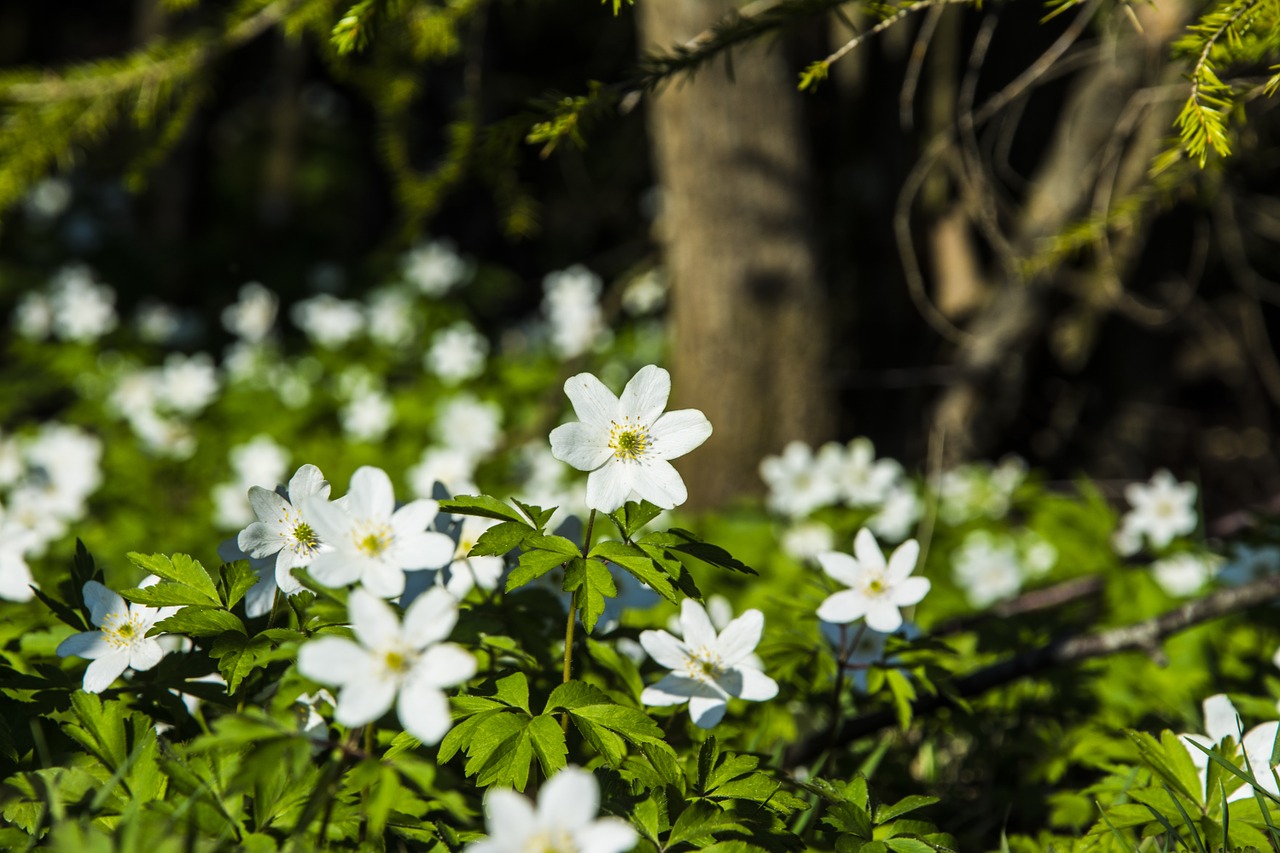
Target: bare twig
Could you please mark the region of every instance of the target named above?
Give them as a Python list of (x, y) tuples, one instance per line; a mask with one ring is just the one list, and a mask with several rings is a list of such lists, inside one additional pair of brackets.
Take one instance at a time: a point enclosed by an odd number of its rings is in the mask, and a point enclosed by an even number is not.
[[(924, 696), (913, 705), (913, 716), (920, 716), (955, 704), (954, 699), (974, 697), (1022, 678), (1052, 669), (1122, 652), (1137, 650), (1158, 654), (1162, 639), (1199, 624), (1249, 609), (1280, 597), (1280, 576), (1270, 576), (1242, 586), (1220, 590), (1145, 621), (1098, 632), (1074, 634), (980, 670), (957, 680), (949, 695), (936, 694)], [(826, 749), (835, 748), (894, 725), (898, 717), (894, 709), (885, 709), (857, 717), (844, 723), (835, 739), (828, 739), (826, 732), (797, 743), (785, 754), (784, 765), (789, 768), (809, 764)]]

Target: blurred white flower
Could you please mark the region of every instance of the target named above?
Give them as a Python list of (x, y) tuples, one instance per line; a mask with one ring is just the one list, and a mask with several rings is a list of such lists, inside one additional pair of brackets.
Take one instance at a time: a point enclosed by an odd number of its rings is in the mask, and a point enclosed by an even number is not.
[(783, 551), (797, 560), (806, 561), (815, 559), (818, 553), (832, 550), (834, 546), (834, 533), (830, 527), (820, 521), (805, 521), (790, 526), (781, 538), (781, 546)]
[(60, 339), (83, 343), (95, 341), (115, 328), (118, 322), (114, 306), (116, 294), (111, 287), (97, 282), (93, 273), (87, 266), (77, 264), (65, 266), (54, 275), (50, 285), (50, 296), (53, 315), (53, 331)]
[(376, 441), (382, 439), (395, 421), (395, 411), (391, 399), (380, 391), (372, 390), (355, 395), (344, 407), (340, 414), (341, 425), (345, 434), (358, 441)]
[(641, 316), (657, 312), (664, 306), (667, 296), (667, 286), (666, 277), (660, 268), (652, 268), (631, 280), (627, 285), (622, 296), (623, 309), (632, 316)]
[(272, 486), (282, 480), (287, 468), (289, 456), (288, 451), (265, 434), (260, 434), (250, 440), (231, 449), (229, 453), (230, 465), (239, 482), (244, 483), (246, 490), (251, 486)]
[[(142, 671), (151, 669), (164, 657), (165, 650), (157, 638), (145, 636), (154, 624), (177, 613), (179, 607), (154, 608), (138, 604), (128, 604), (117, 594), (96, 581), (85, 582), (83, 593), (85, 604), (89, 607), (91, 622), (101, 630), (76, 633), (60, 643), (55, 652), (61, 657), (76, 656), (92, 660), (83, 677), (83, 690), (92, 693), (101, 693), (127, 669)], [(150, 575), (138, 587), (147, 587), (159, 582), (159, 578)]]
[(801, 441), (791, 441), (779, 456), (769, 456), (760, 462), (759, 471), (769, 490), (766, 502), (771, 510), (791, 518), (801, 518), (822, 507), (836, 503), (840, 494), (839, 476), (843, 458), (842, 447), (833, 443), (825, 445), (816, 456), (808, 445)]
[(29, 469), (42, 475), (41, 487), (49, 506), (64, 519), (74, 520), (82, 516), (86, 499), (102, 484), (101, 460), (103, 449), (102, 440), (74, 426), (52, 422), (44, 424), (25, 447), (25, 455)]
[(507, 789), (491, 788), (483, 800), (489, 838), (468, 844), (462, 853), (623, 853), (633, 848), (637, 841), (637, 833), (628, 823), (616, 817), (597, 818), (600, 799), (598, 784), (593, 774), (569, 765), (546, 781), (539, 792), (536, 810), (525, 797)]
[(935, 484), (939, 494), (939, 517), (949, 526), (959, 526), (978, 518), (1001, 519), (1008, 513), (1015, 492), (1025, 479), (1026, 462), (1015, 456), (1007, 456), (997, 467), (981, 464), (963, 465), (945, 472)]
[(915, 539), (908, 540), (896, 548), (887, 562), (870, 529), (862, 528), (854, 539), (854, 556), (835, 551), (818, 554), (817, 560), (828, 575), (849, 588), (830, 595), (818, 608), (817, 618), (841, 625), (862, 618), (870, 629), (888, 633), (895, 631), (903, 624), (900, 608), (918, 604), (930, 590), (931, 585), (928, 579), (912, 575), (921, 551)]
[(222, 311), (221, 320), (224, 328), (244, 342), (252, 344), (260, 343), (268, 337), (272, 330), (279, 309), (279, 300), (275, 293), (258, 282), (248, 282), (240, 288), (237, 301)]
[(23, 295), (17, 304), (13, 316), (13, 326), (19, 335), (30, 340), (41, 340), (47, 337), (52, 331), (54, 312), (52, 301), (44, 294), (39, 292), (28, 292)]
[(1151, 567), (1153, 577), (1165, 593), (1173, 597), (1188, 597), (1199, 593), (1204, 587), (1217, 573), (1221, 566), (1222, 558), (1213, 554), (1181, 552), (1164, 558), (1153, 563)]
[(218, 394), (220, 383), (218, 371), (207, 352), (189, 356), (179, 353), (172, 353), (166, 359), (161, 372), (157, 392), (159, 403), (176, 413), (186, 416), (198, 414), (214, 401)]
[(641, 632), (640, 641), (645, 650), (656, 662), (673, 671), (642, 691), (641, 702), (647, 705), (667, 706), (689, 702), (690, 718), (701, 728), (712, 728), (723, 718), (729, 697), (753, 701), (767, 701), (777, 695), (779, 685), (750, 661), (761, 638), (764, 624), (763, 614), (759, 610), (749, 609), (718, 633), (703, 606), (690, 599), (684, 599), (681, 609), (682, 640), (665, 631), (653, 630)]
[(599, 304), (602, 282), (598, 276), (582, 265), (574, 265), (568, 269), (548, 274), (543, 281), (545, 295), (542, 308), (548, 322), (553, 350), (564, 360), (575, 358), (591, 349), (604, 331), (603, 314)]
[(501, 556), (467, 556), (484, 532), (498, 523), (497, 520), (465, 515), (462, 521), (453, 561), (436, 575), (436, 583), (442, 586), (460, 602), (476, 587), (488, 592), (496, 589), (505, 569), (505, 562)]
[(900, 542), (908, 537), (920, 519), (923, 513), (923, 503), (917, 492), (915, 484), (904, 479), (892, 487), (885, 497), (879, 510), (868, 519), (866, 524), (880, 539), (890, 542)]
[(24, 200), (24, 208), (26, 213), (32, 220), (43, 224), (55, 219), (65, 212), (72, 200), (73, 194), (70, 183), (62, 177), (50, 176), (41, 180), (32, 187)]
[(464, 393), (451, 398), (438, 411), (434, 429), (437, 439), (446, 447), (468, 454), (476, 460), (496, 450), (502, 436), (501, 427), (502, 408), (495, 403), (484, 402), (469, 394)]
[(19, 602), (29, 601), (34, 596), (31, 587), (34, 582), (25, 557), (42, 545), (38, 533), (25, 525), (21, 521), (0, 508), (0, 599)]
[(1166, 468), (1155, 472), (1148, 484), (1132, 483), (1125, 488), (1125, 495), (1132, 508), (1123, 518), (1115, 542), (1117, 548), (1131, 549), (1118, 552), (1127, 556), (1137, 552), (1135, 545), (1144, 536), (1154, 550), (1164, 549), (1178, 536), (1190, 534), (1195, 530), (1198, 520), (1195, 508), (1198, 487), (1193, 483), (1179, 483)]
[(0, 434), (0, 488), (12, 486), (19, 481), (26, 469), (21, 442), (16, 437)]
[(489, 348), (488, 340), (466, 321), (460, 321), (436, 333), (423, 360), (424, 368), (438, 377), (447, 384), (453, 385), (478, 377), (483, 373)]
[(348, 343), (362, 331), (366, 322), (359, 303), (340, 299), (328, 294), (322, 294), (294, 304), (290, 310), (290, 317), (295, 325), (301, 329), (314, 344), (326, 349), (337, 349)]
[(197, 444), (196, 438), (189, 425), (177, 419), (156, 415), (153, 411), (134, 412), (129, 421), (135, 433), (149, 450), (163, 456), (176, 459), (188, 459), (194, 454)]
[(479, 494), (479, 489), (474, 480), (476, 462), (471, 454), (447, 447), (425, 449), (417, 464), (408, 469), (406, 473), (411, 489), (418, 498), (433, 498), (435, 484), (440, 483), (451, 496)]
[(184, 321), (182, 313), (172, 305), (154, 300), (147, 300), (138, 306), (135, 315), (135, 321), (140, 338), (149, 343), (160, 345), (169, 344), (179, 337), (183, 329)]
[(397, 348), (406, 346), (413, 341), (416, 331), (413, 310), (413, 300), (410, 295), (397, 287), (388, 287), (379, 290), (370, 295), (367, 300), (368, 334), (373, 341), (388, 348)]
[(448, 240), (436, 240), (415, 247), (406, 253), (402, 260), (402, 270), (405, 280), (417, 287), (419, 291), (430, 297), (441, 297), (471, 276), (471, 265), (457, 254), (454, 244)]
[(298, 655), (298, 671), (319, 683), (340, 687), (334, 718), (347, 727), (361, 726), (380, 718), (395, 702), (400, 723), (409, 734), (430, 745), (439, 742), (452, 726), (449, 703), (442, 688), (459, 685), (476, 673), (476, 659), (459, 645), (442, 641), (450, 634), (458, 618), (457, 601), (442, 589), (433, 589), (418, 598), (405, 612), (402, 624), (388, 604), (359, 587), (350, 594), (348, 605), (356, 641), (330, 635), (303, 644)]
[(971, 605), (976, 608), (984, 608), (996, 602), (1016, 595), (1022, 587), (1023, 575), (1015, 542), (1007, 536), (997, 537), (985, 530), (977, 530), (968, 534), (961, 545), (951, 555), (953, 577)]
[(837, 478), (842, 496), (847, 503), (853, 506), (872, 506), (882, 504), (904, 472), (901, 465), (895, 460), (887, 458), (876, 460), (874, 446), (868, 438), (858, 437), (849, 442), (838, 470)]

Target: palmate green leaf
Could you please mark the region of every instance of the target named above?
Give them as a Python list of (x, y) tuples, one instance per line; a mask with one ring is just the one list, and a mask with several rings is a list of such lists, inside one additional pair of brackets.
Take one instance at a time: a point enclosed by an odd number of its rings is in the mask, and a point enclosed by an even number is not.
[(482, 532), (469, 552), (467, 556), (503, 556), (515, 548), (520, 547), (536, 532), (526, 524), (513, 522), (502, 522)]
[(734, 831), (749, 835), (750, 829), (738, 821), (731, 815), (708, 803), (696, 802), (688, 806), (679, 816), (671, 829), (663, 849), (669, 848), (682, 843), (693, 843), (702, 850), (717, 832)]
[(520, 512), (495, 498), (485, 495), (477, 496), (457, 496), (450, 500), (442, 501), (438, 504), (441, 511), (456, 515), (470, 515), (517, 523), (531, 528), (526, 519), (521, 516)]
[[(1203, 792), (1199, 791), (1200, 786), (1199, 777), (1181, 740), (1167, 730), (1162, 735), (1162, 740), (1158, 741), (1149, 733), (1126, 730), (1126, 734), (1135, 744), (1144, 763), (1176, 791), (1196, 805), (1197, 809), (1203, 805)], [(1212, 760), (1215, 754), (1209, 753)]]
[(786, 791), (780, 782), (761, 772), (754, 772), (745, 776), (733, 779), (715, 787), (707, 796), (713, 800), (744, 800), (762, 805), (784, 818), (809, 807), (806, 801)]
[(245, 559), (221, 565), (219, 572), (225, 592), (225, 605), (229, 609), (235, 606), (259, 580), (258, 574)]
[(625, 540), (630, 540), (639, 529), (662, 513), (663, 509), (647, 501), (636, 502), (628, 501), (625, 505), (612, 513), (608, 516)]
[(528, 518), (532, 520), (539, 533), (543, 531), (558, 507), (544, 508), (533, 505), (526, 504), (518, 500), (513, 498), (512, 503), (519, 507), (521, 511), (525, 513)]
[[(476, 784), (483, 787), (493, 785), (510, 786), (522, 791), (528, 783), (532, 761), (537, 760), (545, 776), (549, 776), (565, 766), (567, 750), (564, 734), (557, 719), (546, 714), (531, 718), (510, 714), (509, 718), (518, 720), (519, 728), (499, 743), (476, 773)], [(470, 773), (474, 760), (467, 764)]]
[(132, 552), (126, 555), (132, 563), (139, 568), (156, 575), (163, 580), (168, 580), (195, 591), (203, 596), (205, 600), (182, 603), (197, 603), (215, 606), (223, 605), (213, 580), (201, 564), (185, 554), (176, 554), (171, 557), (160, 554), (145, 555), (137, 552)]
[(229, 631), (220, 635), (214, 642), (209, 653), (218, 663), (219, 670), (227, 683), (229, 693), (234, 693), (238, 688), (242, 680), (255, 669), (265, 666), (268, 661), (263, 659), (273, 650), (270, 641), (261, 636), (249, 637), (233, 631)]
[(662, 783), (683, 788), (683, 776), (680, 772), (674, 750), (666, 742), (660, 727), (642, 711), (617, 704), (604, 692), (588, 684), (572, 680), (556, 687), (548, 698), (543, 714), (549, 715), (566, 710), (581, 735), (614, 767), (620, 766), (625, 756), (624, 741), (638, 747), (649, 761)]
[(616, 584), (606, 565), (597, 561), (576, 557), (569, 561), (565, 570), (564, 591), (576, 593), (582, 624), (588, 633), (592, 632), (604, 610), (606, 597), (617, 597)]
[(565, 564), (570, 558), (561, 553), (543, 550), (526, 550), (521, 555), (517, 565), (509, 574), (506, 585), (506, 592), (515, 590)]
[(148, 633), (148, 637), (163, 633), (182, 634), (193, 637), (203, 637), (218, 636), (225, 632), (234, 632), (247, 636), (247, 631), (242, 621), (229, 611), (218, 608), (198, 606), (185, 606), (175, 615), (156, 623)]
[(518, 672), (495, 681), (495, 698), (505, 704), (521, 709), (527, 714), (531, 714), (529, 707), (529, 691), (527, 679), (524, 673)]
[(597, 544), (590, 552), (589, 557), (610, 561), (624, 568), (638, 580), (646, 584), (672, 603), (679, 603), (679, 597), (667, 571), (648, 554), (638, 546), (616, 541), (604, 541)]

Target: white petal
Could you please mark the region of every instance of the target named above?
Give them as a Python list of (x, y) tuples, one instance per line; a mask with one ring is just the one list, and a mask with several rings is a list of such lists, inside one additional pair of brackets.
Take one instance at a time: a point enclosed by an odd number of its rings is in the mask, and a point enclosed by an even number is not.
[(353, 583), (361, 578), (363, 568), (360, 561), (350, 554), (336, 551), (330, 551), (316, 555), (310, 565), (308, 571), (319, 582), (330, 587), (339, 587)]
[(724, 715), (727, 707), (725, 701), (720, 698), (703, 697), (699, 696), (690, 699), (689, 711), (691, 719), (699, 728), (712, 728), (720, 722)]
[(272, 574), (268, 573), (261, 576), (257, 583), (248, 590), (243, 598), (246, 616), (250, 618), (256, 618), (269, 614), (274, 604), (277, 587), (276, 579)]
[(301, 583), (292, 573), (293, 568), (306, 565), (298, 555), (288, 551), (281, 551), (277, 558), (274, 568), (274, 580), (277, 587), (287, 595), (292, 595), (302, 591), (303, 587)]
[[(277, 493), (259, 486), (251, 486), (248, 491), (248, 499), (258, 521), (268, 525), (273, 528), (278, 528), (291, 507), (290, 503)], [(250, 551), (242, 545), (241, 550)]]
[(607, 432), (613, 419), (618, 416), (619, 410), (618, 398), (594, 375), (584, 372), (571, 377), (565, 382), (564, 390), (571, 403), (579, 421)]
[(663, 706), (681, 704), (687, 701), (694, 695), (706, 692), (700, 683), (690, 678), (674, 673), (669, 673), (656, 683), (645, 688), (642, 692), (640, 700), (644, 705)]
[(21, 554), (11, 553), (0, 555), (0, 599), (18, 602), (30, 601), (34, 596), (31, 586), (33, 579), (28, 566)]
[(866, 614), (866, 625), (872, 629), (884, 633), (891, 633), (901, 627), (902, 619), (898, 607), (890, 601), (884, 598), (879, 598), (870, 602)]
[(870, 528), (861, 528), (856, 536), (854, 543), (854, 554), (863, 570), (883, 569), (885, 565), (885, 560), (882, 552)]
[(692, 599), (687, 598), (682, 601), (680, 619), (681, 629), (685, 645), (692, 650), (696, 650), (704, 648), (713, 649), (717, 647), (717, 633), (706, 611), (702, 605)]
[(400, 567), (378, 560), (370, 559), (362, 561), (361, 582), (367, 591), (383, 598), (392, 598), (400, 596), (404, 592), (405, 582), (405, 573)]
[(1272, 771), (1273, 765), (1271, 759), (1280, 727), (1280, 722), (1275, 721), (1262, 724), (1250, 730), (1242, 739), (1242, 746), (1255, 777), (1264, 789), (1274, 794), (1278, 792), (1276, 780)]
[(660, 665), (672, 670), (684, 669), (690, 657), (686, 645), (665, 630), (645, 630), (639, 636), (639, 642), (646, 652)]
[(102, 584), (96, 581), (90, 580), (83, 585), (83, 598), (90, 611), (90, 617), (93, 624), (100, 627), (108, 617), (123, 618), (127, 617), (128, 607), (121, 596), (107, 588)]
[(653, 452), (658, 458), (665, 459), (677, 458), (691, 451), (704, 443), (713, 432), (711, 423), (701, 411), (694, 409), (684, 409), (663, 414), (653, 425), (650, 431), (653, 441)]
[(588, 477), (586, 501), (589, 508), (609, 513), (621, 507), (626, 501), (632, 490), (631, 471), (632, 466), (615, 461), (611, 461), (591, 472)]
[(852, 587), (857, 586), (860, 582), (863, 571), (858, 563), (852, 556), (839, 552), (830, 551), (819, 553), (815, 557), (821, 567), (830, 577), (847, 586)]
[(422, 531), (410, 534), (397, 531), (393, 551), (387, 555), (388, 560), (407, 570), (437, 569), (451, 564), (456, 548), (454, 541), (445, 534), (433, 531)]
[(757, 668), (743, 666), (737, 669), (740, 679), (740, 687), (735, 695), (745, 700), (754, 701), (766, 701), (774, 698), (777, 694), (779, 689), (776, 681)]
[(597, 820), (581, 830), (575, 836), (577, 850), (588, 851), (592, 853), (623, 853), (631, 849), (636, 845), (638, 838), (636, 830), (624, 821), (618, 818), (607, 817)]
[(330, 685), (340, 685), (351, 681), (370, 669), (374, 663), (369, 652), (356, 643), (344, 637), (324, 636), (302, 644), (298, 654), (298, 671), (311, 680)]
[(537, 809), (539, 825), (546, 827), (554, 827), (571, 831), (585, 827), (595, 819), (599, 810), (599, 786), (594, 776), (588, 772), (575, 767), (566, 767), (550, 778), (539, 792)]
[(240, 532), (237, 538), (237, 544), (241, 551), (254, 558), (263, 558), (279, 552), (284, 545), (284, 540), (277, 531), (263, 522), (259, 521), (252, 523)]
[(1216, 746), (1224, 737), (1231, 737), (1239, 742), (1241, 731), (1237, 710), (1226, 694), (1215, 694), (1205, 699), (1202, 704), (1204, 717), (1205, 731), (1212, 742), (1210, 746)]
[(609, 432), (591, 424), (573, 422), (560, 425), (551, 431), (550, 436), (552, 455), (557, 459), (579, 470), (591, 471), (606, 463), (613, 455), (613, 451), (609, 446)]
[(664, 509), (671, 509), (684, 503), (687, 499), (687, 491), (682, 479), (674, 467), (664, 459), (654, 459), (637, 467), (632, 477), (631, 488), (644, 499)]
[(439, 742), (453, 726), (448, 699), (439, 688), (418, 682), (406, 684), (402, 687), (397, 703), (397, 715), (405, 731), (429, 746)]
[(412, 648), (423, 649), (448, 637), (458, 619), (458, 606), (456, 600), (446, 590), (435, 587), (416, 598), (406, 611), (402, 631), (402, 637)]
[(391, 517), (391, 524), (397, 535), (403, 534), (407, 535), (424, 532), (434, 520), (438, 513), (439, 505), (437, 501), (429, 499), (418, 499), (407, 504), (395, 511)]
[(135, 643), (130, 651), (129, 666), (136, 671), (145, 671), (150, 669), (160, 662), (166, 652), (155, 638), (144, 638)]
[(751, 655), (760, 641), (764, 625), (764, 617), (761, 611), (751, 608), (729, 623), (720, 634), (717, 643), (721, 659), (726, 666), (732, 667)]
[(477, 670), (477, 663), (474, 656), (460, 645), (453, 643), (442, 643), (429, 647), (419, 659), (413, 671), (413, 680), (435, 688), (451, 687), (462, 683), (474, 676)]
[(888, 567), (886, 573), (886, 581), (891, 584), (896, 583), (910, 576), (914, 569), (918, 560), (920, 550), (918, 542), (914, 538), (904, 542), (894, 550), (888, 562)]
[(119, 649), (92, 661), (86, 670), (83, 680), (83, 689), (90, 693), (100, 693), (111, 685), (124, 671), (128, 667), (129, 653), (127, 649)]
[(520, 849), (536, 829), (536, 824), (534, 808), (528, 799), (510, 790), (495, 788), (490, 788), (484, 798), (484, 809), (486, 817), (486, 825), (494, 841), (504, 840), (508, 842), (497, 849), (507, 851)]
[(60, 657), (75, 656), (92, 660), (112, 652), (113, 647), (106, 642), (104, 633), (100, 631), (89, 631), (78, 633), (67, 638), (58, 645), (55, 653)]
[(347, 508), (351, 516), (356, 519), (385, 520), (390, 519), (394, 511), (394, 490), (388, 474), (382, 469), (372, 466), (362, 466), (353, 474), (349, 491)]
[(931, 583), (928, 579), (921, 577), (909, 577), (896, 585), (891, 591), (889, 598), (895, 606), (909, 606), (919, 603), (927, 594), (931, 587)]
[(326, 501), (317, 497), (303, 499), (300, 507), (303, 518), (319, 535), (322, 540), (336, 547), (346, 547), (350, 545), (354, 520), (350, 513), (343, 508), (347, 505)]
[(335, 710), (335, 720), (348, 727), (365, 725), (381, 717), (391, 706), (395, 698), (397, 687), (397, 681), (370, 673), (363, 673), (357, 678), (348, 682), (342, 687)]
[(364, 589), (358, 588), (353, 590), (348, 600), (348, 608), (351, 625), (360, 643), (367, 649), (376, 650), (389, 646), (399, 638), (401, 632), (399, 620), (392, 608), (384, 601)]
[(818, 619), (837, 624), (843, 624), (851, 622), (865, 615), (868, 603), (866, 597), (856, 590), (844, 590), (829, 596), (818, 608), (817, 613)]
[(326, 500), (329, 496), (331, 487), (317, 466), (308, 463), (301, 466), (290, 480), (288, 486), (289, 500), (296, 505), (301, 499), (314, 496)]
[(1210, 742), (1208, 738), (1198, 734), (1185, 733), (1177, 735), (1183, 743), (1193, 763), (1203, 776), (1208, 764), (1211, 760), (1206, 753), (1192, 745), (1195, 742), (1209, 749), (1216, 747), (1216, 742)]
[(671, 388), (670, 374), (664, 369), (655, 365), (646, 365), (639, 370), (627, 384), (619, 400), (619, 414), (643, 425), (654, 424), (666, 407)]

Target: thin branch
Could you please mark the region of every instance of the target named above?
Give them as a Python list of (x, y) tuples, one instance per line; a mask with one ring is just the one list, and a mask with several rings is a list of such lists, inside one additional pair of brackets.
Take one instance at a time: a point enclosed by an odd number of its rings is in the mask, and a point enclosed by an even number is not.
[[(1142, 622), (1097, 632), (1074, 634), (980, 670), (956, 680), (950, 695), (926, 695), (913, 704), (913, 718), (955, 705), (954, 698), (974, 697), (1028, 676), (1056, 668), (1126, 651), (1158, 652), (1160, 642), (1167, 637), (1208, 621), (1250, 609), (1280, 597), (1280, 576), (1270, 576), (1241, 586), (1218, 591)], [(857, 739), (895, 725), (898, 716), (893, 709), (884, 709), (848, 720), (834, 740), (829, 740), (824, 732), (793, 745), (783, 762), (789, 768), (809, 764), (826, 749), (836, 749)]]
[(930, 636), (938, 637), (967, 631), (993, 619), (1004, 619), (1055, 608), (1073, 602), (1097, 596), (1104, 587), (1103, 579), (1095, 575), (1072, 579), (1049, 587), (1033, 590), (997, 604), (985, 611), (948, 620), (934, 627)]

